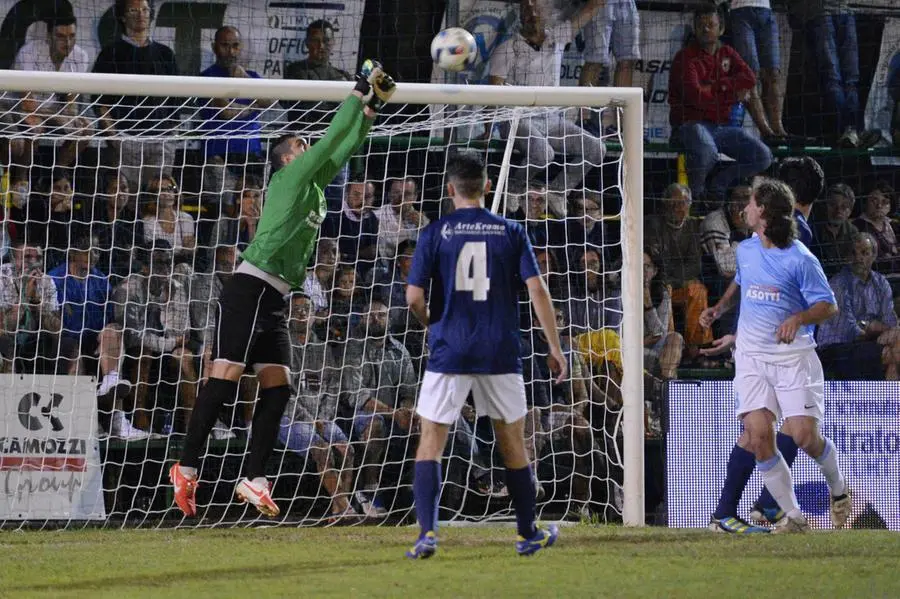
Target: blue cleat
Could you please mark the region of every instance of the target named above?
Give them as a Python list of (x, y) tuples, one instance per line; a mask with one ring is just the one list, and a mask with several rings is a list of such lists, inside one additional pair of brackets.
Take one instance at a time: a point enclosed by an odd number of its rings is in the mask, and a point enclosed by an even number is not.
[(406, 557), (410, 559), (425, 559), (429, 558), (435, 554), (437, 549), (437, 537), (433, 531), (429, 531), (425, 536), (419, 538), (413, 547), (405, 553)]
[(536, 533), (532, 538), (528, 539), (518, 536), (516, 544), (516, 551), (521, 556), (529, 556), (541, 550), (549, 547), (553, 545), (559, 536), (559, 531), (558, 526), (551, 524), (546, 528), (540, 527), (536, 527)]
[(770, 529), (758, 526), (754, 526), (738, 517), (729, 517), (718, 519), (710, 517), (709, 529), (716, 532), (742, 535), (751, 534), (761, 534), (770, 533)]

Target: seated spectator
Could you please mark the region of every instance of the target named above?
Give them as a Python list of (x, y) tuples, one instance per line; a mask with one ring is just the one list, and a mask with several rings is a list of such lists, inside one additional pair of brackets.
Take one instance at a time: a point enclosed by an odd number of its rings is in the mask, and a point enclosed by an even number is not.
[(27, 238), (28, 242), (46, 249), (46, 262), (52, 267), (63, 262), (70, 243), (74, 212), (73, 202), (74, 196), (70, 175), (63, 170), (55, 170), (51, 180), (47, 181), (46, 193), (32, 193), (29, 199), (28, 214), (26, 218)]
[(659, 376), (665, 381), (677, 378), (677, 369), (681, 362), (684, 345), (684, 340), (680, 333), (675, 332), (672, 312), (671, 289), (658, 277), (659, 269), (657, 263), (659, 259), (654, 259), (651, 253), (645, 251), (643, 255), (643, 266), (644, 296), (643, 300), (644, 314), (644, 368), (655, 376)]
[(129, 181), (121, 174), (110, 177), (106, 182), (102, 193), (98, 193), (93, 204), (93, 217), (90, 223), (90, 230), (98, 256), (97, 267), (109, 275), (110, 284), (114, 287), (118, 286), (124, 279), (135, 271), (132, 265), (132, 252), (134, 248), (142, 248), (146, 246), (143, 221), (137, 218), (136, 205), (136, 193), (132, 193)]
[(566, 219), (566, 230), (565, 235), (566, 243), (570, 249), (569, 261), (574, 262), (575, 256), (570, 252), (580, 252), (582, 247), (587, 246), (602, 252), (606, 263), (611, 264), (621, 260), (621, 255), (608, 255), (618, 241), (618, 233), (607, 228), (602, 208), (602, 196), (598, 193), (586, 193), (583, 197), (574, 199), (570, 202), (571, 210)]
[(672, 287), (672, 305), (684, 312), (684, 339), (688, 347), (688, 353), (691, 358), (696, 357), (699, 347), (712, 341), (711, 331), (700, 326), (699, 317), (708, 306), (708, 290), (700, 280), (702, 268), (701, 248), (698, 242), (701, 238), (698, 221), (690, 216), (692, 197), (691, 190), (677, 183), (668, 186), (663, 203), (663, 215), (649, 218), (645, 226), (645, 245), (653, 255), (659, 256), (659, 269), (663, 279)]
[[(771, 151), (759, 140), (748, 134), (742, 127), (730, 124), (732, 110), (736, 104), (747, 98), (756, 84), (756, 77), (734, 49), (718, 41), (724, 30), (717, 6), (709, 2), (693, 12), (694, 40), (675, 55), (669, 80), (670, 123), (673, 129), (672, 137), (684, 146), (686, 151), (688, 178), (693, 197), (702, 202), (720, 204), (724, 201), (726, 190), (738, 180), (750, 178), (767, 169), (772, 161)], [(719, 163), (719, 152), (733, 158), (732, 162)]]
[(377, 257), (378, 245), (379, 222), (373, 210), (375, 191), (373, 182), (353, 181), (347, 183), (342, 206), (340, 212), (329, 212), (322, 226), (322, 234), (337, 239), (342, 262), (356, 265), (362, 275), (366, 274), (373, 265)]
[(831, 137), (839, 148), (870, 148), (881, 140), (880, 131), (864, 131), (864, 118), (859, 99), (859, 50), (855, 17), (847, 0), (826, 1), (790, 2), (789, 6), (797, 17), (804, 23), (806, 38), (814, 50), (820, 80), (821, 92), (824, 97), (827, 112), (837, 117), (837, 126)]
[(317, 243), (315, 264), (309, 271), (303, 285), (303, 293), (310, 298), (317, 319), (327, 316), (329, 308), (329, 297), (333, 287), (338, 255), (335, 239), (321, 237)]
[[(175, 266), (173, 249), (165, 240), (157, 239), (149, 256), (145, 256), (139, 272), (129, 276), (114, 292), (113, 299), (117, 313), (117, 321), (123, 325), (126, 354), (138, 361), (138, 382), (135, 391), (135, 408), (142, 411), (135, 418), (136, 424), (143, 425), (149, 409), (145, 402), (149, 391), (147, 377), (151, 360), (159, 363), (161, 379), (173, 375), (178, 385), (184, 425), (188, 422), (196, 399), (199, 376), (194, 361), (201, 348), (190, 335), (192, 327), (191, 314), (190, 280), (193, 274), (189, 266), (182, 263)], [(180, 430), (178, 419), (173, 419), (173, 430)]]
[(877, 243), (873, 236), (867, 233), (856, 233), (853, 238), (853, 256), (851, 264), (843, 267), (839, 273), (829, 281), (835, 294), (839, 310), (838, 314), (818, 327), (817, 341), (824, 368), (843, 379), (854, 380), (898, 380), (898, 366), (900, 362), (900, 334), (890, 286), (884, 276), (871, 269), (877, 255)]
[(365, 291), (361, 286), (357, 287), (357, 272), (351, 265), (343, 265), (337, 270), (334, 287), (331, 292), (329, 304), (331, 313), (348, 316), (354, 325), (368, 305), (368, 301)]
[[(276, 103), (270, 100), (212, 98), (201, 112), (201, 129), (210, 133), (204, 145), (207, 164), (230, 170), (237, 181), (243, 181), (248, 174), (261, 179), (264, 175), (265, 161), (259, 133), (261, 129), (260, 113)], [(240, 31), (234, 26), (222, 26), (215, 33), (212, 48), (216, 60), (214, 64), (200, 73), (200, 77), (246, 78), (259, 79), (260, 75), (255, 71), (246, 68), (241, 64), (243, 44)], [(217, 177), (221, 171), (210, 168), (210, 175)]]
[(829, 276), (834, 275), (844, 266), (850, 263), (853, 252), (853, 237), (859, 232), (849, 219), (855, 204), (855, 195), (851, 187), (843, 183), (838, 183), (829, 187), (825, 206), (826, 213), (824, 219), (813, 222), (813, 234), (815, 243), (812, 249), (821, 261), (825, 273)]
[(395, 256), (398, 244), (407, 240), (417, 241), (419, 230), (430, 223), (429, 219), (419, 210), (420, 206), (419, 187), (415, 179), (411, 177), (400, 179), (392, 179), (389, 184), (387, 201), (375, 211), (378, 222), (378, 256), (389, 259)]
[(61, 314), (54, 280), (45, 273), (41, 248), (18, 241), (12, 248), (12, 261), (0, 264), (0, 339), (0, 353), (3, 359), (2, 372), (11, 372), (11, 367), (18, 373), (55, 374), (66, 374), (65, 369), (58, 369), (63, 363), (57, 361), (61, 323)]
[(215, 241), (214, 245), (223, 245), (236, 246), (238, 250), (244, 251), (255, 236), (261, 212), (262, 199), (263, 193), (261, 180), (251, 176), (246, 178), (240, 195), (239, 212), (236, 218), (219, 217)]
[(575, 276), (569, 286), (570, 295), (565, 304), (566, 320), (572, 328), (574, 336), (600, 331), (605, 328), (617, 330), (622, 321), (622, 304), (621, 291), (618, 287), (605, 279), (599, 252), (588, 247), (581, 255), (579, 265), (579, 274), (583, 272), (583, 278)]
[[(47, 35), (46, 39), (27, 42), (21, 47), (16, 55), (12, 68), (16, 70), (50, 72), (84, 73), (90, 70), (91, 64), (88, 54), (76, 43), (77, 23), (75, 16), (71, 14), (59, 14), (46, 21)], [(73, 116), (78, 113), (74, 103), (76, 94), (59, 94), (30, 92), (24, 96), (19, 109), (30, 117), (24, 122), (33, 125), (41, 124), (48, 118), (63, 115)]]
[(215, 336), (217, 315), (216, 311), (217, 303), (225, 283), (231, 276), (237, 264), (240, 254), (235, 246), (221, 245), (215, 247), (214, 256), (214, 267), (212, 273), (195, 273), (191, 279), (191, 321), (195, 328), (191, 330), (194, 344), (203, 348), (202, 373), (207, 373), (211, 364), (211, 354)]
[(568, 297), (569, 291), (566, 279), (566, 275), (561, 269), (555, 255), (548, 248), (536, 248), (534, 251), (535, 255), (541, 275), (550, 292), (553, 299), (559, 301), (565, 301)]
[(733, 47), (747, 64), (761, 83), (762, 92), (761, 97), (757, 86), (751, 88), (748, 104), (751, 114), (764, 140), (784, 143), (789, 137), (783, 125), (783, 114), (784, 92), (781, 83), (781, 64), (779, 30), (777, 20), (769, 0), (733, 0), (730, 4), (729, 19)]
[[(306, 29), (305, 44), (308, 54), (306, 59), (287, 64), (284, 70), (283, 79), (288, 80), (352, 81), (351, 74), (334, 66), (331, 62), (331, 57), (334, 46), (335, 35), (333, 26), (329, 21), (320, 19), (309, 23)], [(314, 123), (327, 122), (329, 115), (338, 108), (338, 102), (285, 102), (285, 108), (289, 109), (290, 121), (295, 122)], [(343, 201), (344, 186), (348, 177), (348, 168), (346, 164), (324, 191), (330, 209), (338, 209)]]
[[(749, 202), (751, 191), (750, 185), (739, 185), (731, 189), (728, 204), (708, 214), (699, 225), (700, 241), (703, 251), (714, 258), (719, 275), (728, 280), (734, 278), (736, 271), (736, 248), (740, 242), (750, 237), (751, 233), (743, 217), (743, 210)], [(645, 276), (646, 272), (646, 253), (645, 255)]]
[(156, 240), (161, 239), (167, 242), (175, 252), (176, 261), (191, 264), (196, 244), (194, 221), (190, 214), (178, 209), (179, 190), (174, 178), (168, 175), (150, 179), (141, 203), (146, 207), (143, 220), (144, 232), (144, 240), (149, 247)]
[(534, 248), (548, 247), (552, 249), (558, 248), (562, 250), (566, 244), (564, 221), (557, 219), (552, 210), (546, 188), (541, 182), (529, 182), (523, 208), (525, 229)]
[(101, 380), (98, 390), (98, 402), (102, 415), (111, 414), (108, 428), (110, 435), (128, 440), (145, 439), (150, 434), (132, 426), (121, 409), (122, 400), (129, 392), (132, 384), (118, 373), (122, 355), (122, 330), (113, 317), (113, 304), (110, 300), (111, 290), (107, 277), (98, 269), (92, 266), (92, 249), (89, 238), (74, 239), (69, 249), (67, 261), (50, 270), (48, 274), (53, 280), (57, 293), (57, 300), (62, 312), (62, 329), (60, 343), (60, 359), (64, 361), (68, 375), (88, 374), (96, 375), (98, 367)]
[(410, 312), (406, 300), (406, 287), (416, 246), (413, 241), (404, 241), (399, 245), (392, 272), (381, 268), (373, 271), (372, 295), (389, 308), (389, 332), (403, 343), (414, 359), (414, 363), (418, 365), (424, 353), (425, 341), (425, 329)]
[(854, 225), (859, 231), (871, 234), (878, 241), (877, 258), (875, 264), (877, 270), (884, 274), (897, 272), (900, 262), (900, 249), (898, 245), (895, 224), (890, 218), (894, 208), (894, 190), (886, 181), (877, 181), (871, 188), (864, 201), (862, 215), (854, 221)]
[(786, 183), (794, 193), (795, 199), (795, 211), (794, 215), (798, 231), (797, 239), (811, 249), (814, 245), (814, 237), (812, 229), (809, 223), (814, 202), (821, 196), (825, 189), (825, 176), (821, 166), (811, 156), (801, 156), (799, 157), (787, 157), (780, 162), (777, 174), (777, 178)]
[[(533, 0), (521, 2), (520, 13), (521, 26), (518, 31), (497, 46), (491, 55), (489, 81), (493, 85), (542, 86), (559, 87), (563, 50), (605, 4), (599, 0), (590, 0), (581, 6), (571, 18), (549, 26), (541, 10)], [(564, 167), (547, 185), (552, 192), (562, 192), (579, 188), (589, 172), (604, 161), (605, 147), (600, 138), (587, 132), (569, 118), (566, 111), (559, 110), (548, 114), (524, 118), (519, 121), (515, 142), (516, 148), (523, 158), (523, 165), (511, 177), (521, 182), (544, 177), (542, 171), (553, 163), (556, 152), (568, 154), (562, 162)], [(579, 144), (566, 144), (566, 139), (578, 138)], [(508, 125), (504, 125), (505, 134), (509, 134)]]
[(311, 301), (300, 293), (293, 295), (291, 303), (290, 326), (292, 345), (291, 379), (295, 394), (286, 407), (279, 430), (279, 441), (286, 449), (312, 461), (331, 502), (330, 511), (331, 517), (345, 522), (355, 520), (358, 515), (350, 503), (353, 487), (354, 451), (345, 434), (336, 423), (340, 388), (341, 364), (335, 357), (331, 348), (318, 338), (310, 325)]

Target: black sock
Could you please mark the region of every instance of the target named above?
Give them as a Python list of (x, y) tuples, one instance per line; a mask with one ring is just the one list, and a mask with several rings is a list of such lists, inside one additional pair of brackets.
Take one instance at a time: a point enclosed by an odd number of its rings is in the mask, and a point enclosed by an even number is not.
[(250, 451), (246, 471), (249, 479), (265, 476), (267, 462), (275, 445), (279, 429), (281, 418), (291, 395), (291, 387), (286, 385), (261, 390), (254, 411), (250, 443)]
[(238, 382), (210, 377), (199, 393), (188, 424), (187, 433), (181, 455), (181, 466), (200, 469), (200, 454), (215, 423), (222, 405), (228, 401), (234, 400), (237, 392)]

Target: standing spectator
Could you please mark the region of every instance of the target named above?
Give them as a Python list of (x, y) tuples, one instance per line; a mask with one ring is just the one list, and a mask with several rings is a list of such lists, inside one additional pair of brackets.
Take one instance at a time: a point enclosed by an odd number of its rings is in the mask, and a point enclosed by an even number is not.
[[(334, 66), (331, 61), (335, 35), (333, 25), (325, 20), (316, 20), (307, 25), (305, 42), (308, 52), (308, 58), (286, 65), (282, 78), (287, 79), (333, 81), (349, 81), (353, 79), (349, 73)], [(292, 122), (312, 123), (327, 122), (329, 116), (339, 105), (333, 102), (302, 102), (292, 103), (284, 107), (290, 109), (290, 118)], [(343, 200), (344, 186), (348, 178), (349, 168), (346, 164), (334, 179), (324, 190), (330, 209), (339, 210)]]
[[(181, 402), (185, 410), (184, 423), (188, 422), (197, 396), (198, 374), (193, 360), (200, 350), (199, 346), (191, 336), (191, 329), (200, 327), (198, 322), (192, 328), (191, 313), (190, 280), (193, 273), (187, 264), (173, 265), (174, 256), (170, 245), (165, 240), (157, 239), (139, 271), (131, 276), (114, 291), (113, 299), (117, 313), (116, 321), (123, 325), (126, 354), (143, 362), (148, 358), (159, 362), (161, 378), (174, 374), (179, 387)], [(140, 384), (135, 392), (135, 408), (144, 408), (149, 385)]]
[(699, 225), (698, 220), (690, 217), (690, 209), (692, 201), (691, 190), (683, 185), (674, 183), (666, 191), (663, 207), (663, 215), (651, 217), (645, 227), (645, 244), (653, 254), (659, 256), (661, 274), (672, 289), (672, 300), (673, 306), (684, 311), (684, 337), (690, 357), (695, 357), (700, 346), (712, 341), (711, 330), (700, 326), (700, 314), (708, 307), (708, 291), (700, 279), (702, 269)]
[(98, 368), (101, 380), (98, 390), (98, 403), (102, 410), (112, 409), (109, 434), (129, 440), (145, 439), (150, 434), (132, 426), (121, 409), (121, 402), (131, 388), (130, 382), (119, 375), (122, 354), (122, 329), (114, 320), (113, 304), (110, 300), (111, 290), (107, 277), (92, 264), (92, 250), (90, 239), (82, 237), (74, 239), (69, 248), (67, 261), (50, 270), (48, 274), (53, 280), (57, 293), (57, 300), (62, 312), (62, 329), (60, 343), (60, 359), (64, 360), (69, 375), (85, 374), (96, 375)]
[(897, 271), (900, 260), (900, 250), (898, 246), (897, 237), (893, 222), (890, 217), (893, 211), (895, 194), (893, 188), (884, 180), (874, 182), (864, 201), (862, 215), (854, 221), (854, 225), (859, 231), (871, 234), (877, 242), (877, 258), (875, 264), (877, 269), (883, 274), (893, 273)]
[(761, 83), (762, 97), (757, 86), (751, 87), (748, 106), (764, 140), (775, 142), (787, 141), (788, 135), (783, 124), (783, 114), (784, 92), (780, 84), (781, 68), (780, 45), (778, 24), (769, 0), (732, 0), (730, 4), (729, 20), (733, 47), (747, 64)]
[(373, 210), (375, 187), (373, 183), (360, 180), (347, 183), (342, 206), (340, 212), (329, 212), (322, 227), (322, 234), (337, 239), (342, 261), (356, 266), (363, 276), (373, 266), (377, 255), (377, 244), (379, 228), (379, 222)]
[(788, 157), (782, 160), (779, 166), (777, 178), (786, 183), (794, 193), (795, 199), (795, 208), (794, 217), (797, 224), (798, 234), (797, 239), (811, 249), (814, 243), (814, 237), (812, 229), (809, 223), (814, 202), (821, 196), (825, 189), (825, 177), (823, 169), (816, 160), (809, 156), (800, 156), (798, 157)]
[[(615, 87), (632, 87), (635, 63), (640, 60), (640, 19), (635, 0), (605, 0), (603, 12), (595, 15), (582, 31), (584, 43), (584, 61), (579, 80), (581, 86), (596, 86), (603, 70), (608, 70), (611, 64), (611, 55), (615, 57), (615, 67), (612, 83)], [(615, 116), (616, 110), (607, 110), (602, 114)]]
[[(153, 169), (157, 172), (170, 172), (174, 151), (172, 143), (159, 140), (148, 141), (129, 138), (119, 140), (112, 137), (118, 132), (138, 135), (147, 134), (160, 136), (173, 129), (178, 102), (174, 98), (135, 95), (124, 96), (102, 96), (96, 99), (102, 130), (108, 136), (107, 147), (112, 155), (108, 159), (111, 164), (120, 165), (121, 172), (140, 189), (147, 183), (142, 174), (143, 169)], [(168, 47), (151, 39), (151, 28), (154, 12), (149, 0), (115, 0), (114, 15), (125, 31), (122, 38), (104, 47), (95, 61), (93, 72), (104, 73), (144, 75), (178, 75), (174, 52)]]
[[(60, 14), (46, 21), (48, 39), (28, 42), (22, 46), (17, 54), (12, 69), (17, 70), (51, 72), (82, 73), (87, 72), (91, 65), (88, 55), (76, 42), (76, 18), (70, 14), (64, 15)], [(21, 111), (39, 118), (31, 124), (37, 124), (44, 118), (64, 113), (74, 115), (75, 94), (58, 94), (61, 103), (54, 102), (54, 94), (32, 93), (25, 94), (21, 104)]]
[(174, 178), (168, 175), (150, 178), (142, 203), (148, 208), (143, 219), (145, 241), (149, 247), (157, 239), (165, 240), (174, 250), (177, 260), (191, 263), (196, 245), (194, 221), (190, 214), (178, 209), (178, 196), (179, 190)]
[(843, 183), (837, 183), (828, 188), (826, 203), (826, 218), (813, 223), (813, 231), (815, 243), (813, 250), (819, 258), (825, 272), (829, 276), (834, 275), (844, 266), (850, 263), (853, 251), (853, 238), (859, 232), (849, 219), (855, 204), (855, 195), (851, 187)]
[[(688, 177), (693, 197), (699, 201), (719, 204), (724, 200), (726, 191), (735, 181), (752, 177), (768, 168), (772, 160), (771, 151), (759, 140), (751, 136), (741, 127), (730, 124), (732, 110), (736, 104), (747, 98), (756, 84), (755, 75), (735, 50), (719, 41), (723, 31), (719, 10), (715, 4), (704, 4), (694, 12), (693, 22), (695, 38), (674, 57), (669, 83), (670, 122), (673, 128), (673, 139), (681, 143), (686, 150)], [(733, 161), (718, 165), (720, 152), (732, 157)]]
[(659, 258), (654, 259), (650, 252), (645, 251), (643, 255), (643, 271), (644, 291), (643, 296), (644, 318), (644, 368), (655, 375), (659, 375), (664, 380), (677, 379), (677, 369), (681, 362), (684, 343), (682, 335), (674, 331), (672, 313), (671, 288), (658, 277), (659, 269), (657, 265)]
[[(520, 10), (521, 30), (495, 48), (490, 60), (490, 84), (559, 87), (563, 50), (597, 13), (604, 3), (600, 0), (590, 0), (569, 20), (565, 20), (547, 28), (538, 8), (533, 0), (522, 0)], [(605, 154), (605, 147), (599, 138), (589, 134), (569, 119), (565, 111), (555, 111), (546, 115), (527, 118), (520, 121), (516, 135), (516, 148), (525, 159), (524, 166), (513, 177), (522, 182), (535, 177), (533, 173), (545, 169), (553, 162), (555, 152), (568, 152), (578, 160), (565, 159), (565, 169), (548, 184), (552, 192), (562, 192), (578, 188), (590, 170), (601, 163)], [(566, 140), (575, 137), (580, 141), (576, 144), (566, 144)]]
[(749, 237), (751, 233), (743, 217), (743, 211), (750, 199), (751, 189), (749, 185), (737, 185), (730, 191), (728, 204), (724, 207), (716, 210), (707, 215), (700, 224), (699, 229), (701, 247), (706, 254), (712, 256), (715, 262), (719, 275), (725, 279), (730, 280), (736, 275), (736, 249), (738, 244)]
[(115, 288), (134, 271), (132, 264), (132, 251), (136, 248), (142, 248), (146, 246), (143, 221), (137, 218), (136, 203), (136, 193), (132, 193), (131, 185), (124, 175), (117, 174), (110, 177), (104, 185), (103, 193), (97, 194), (97, 199), (93, 204), (93, 217), (90, 223), (90, 230), (98, 255), (97, 267), (108, 275), (111, 285)]
[[(238, 182), (244, 181), (247, 173), (261, 179), (264, 175), (265, 161), (259, 133), (261, 129), (260, 113), (276, 103), (271, 100), (213, 98), (201, 111), (201, 129), (210, 132), (205, 144), (206, 163), (216, 168), (208, 169), (211, 179), (215, 179), (212, 187), (217, 187), (219, 173), (224, 174), (223, 170), (230, 170)], [(216, 60), (214, 64), (199, 74), (203, 77), (246, 78), (259, 79), (260, 75), (255, 71), (246, 68), (241, 64), (243, 45), (240, 31), (234, 26), (223, 26), (216, 31), (212, 47)]]
[(5, 372), (8, 365), (12, 365), (16, 372), (30, 372), (38, 374), (65, 374), (65, 370), (56, 368), (62, 364), (57, 362), (61, 316), (55, 284), (52, 278), (45, 274), (42, 253), (39, 247), (18, 242), (12, 246), (12, 261), (0, 265), (0, 348)]
[(353, 486), (352, 471), (354, 451), (345, 434), (336, 424), (340, 388), (341, 364), (335, 357), (331, 347), (320, 340), (312, 329), (309, 318), (311, 306), (309, 299), (301, 294), (294, 294), (291, 303), (290, 326), (292, 353), (291, 381), (296, 394), (287, 405), (281, 421), (278, 438), (285, 448), (311, 460), (330, 499), (330, 517), (346, 522), (355, 520), (358, 515), (349, 503)]
[(857, 233), (853, 238), (853, 254), (852, 263), (841, 270), (830, 282), (838, 303), (839, 313), (819, 326), (817, 338), (824, 367), (832, 371), (842, 379), (898, 380), (898, 366), (900, 362), (900, 334), (890, 286), (884, 276), (871, 269), (877, 255), (877, 243), (874, 237), (867, 233)]
[(814, 51), (821, 82), (821, 90), (827, 110), (835, 114), (838, 125), (833, 136), (840, 148), (867, 148), (876, 145), (881, 138), (880, 131), (863, 131), (863, 114), (860, 108), (859, 91), (859, 50), (855, 17), (849, 6), (848, 0), (805, 0), (791, 2), (790, 6), (804, 23), (807, 38)]
[(420, 230), (430, 223), (429, 219), (420, 210), (419, 185), (414, 177), (407, 177), (400, 179), (391, 179), (388, 188), (387, 202), (377, 209), (375, 213), (378, 220), (378, 255), (382, 258), (390, 259), (394, 257), (400, 243), (407, 240), (416, 241)]

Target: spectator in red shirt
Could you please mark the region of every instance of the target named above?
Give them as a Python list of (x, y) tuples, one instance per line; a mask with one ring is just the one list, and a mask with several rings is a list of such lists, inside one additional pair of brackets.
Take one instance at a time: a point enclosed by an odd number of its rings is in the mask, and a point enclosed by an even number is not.
[[(756, 76), (732, 47), (723, 44), (718, 40), (723, 33), (722, 20), (716, 4), (708, 4), (697, 9), (693, 16), (694, 39), (674, 57), (669, 86), (670, 120), (673, 130), (673, 139), (679, 141), (686, 149), (689, 184), (695, 200), (720, 203), (724, 202), (726, 190), (738, 180), (751, 177), (767, 169), (772, 161), (771, 151), (760, 140), (751, 136), (742, 127), (730, 125), (732, 111), (742, 100), (746, 100), (756, 84)], [(729, 156), (734, 161), (724, 163), (710, 176), (718, 161), (719, 152)]]

